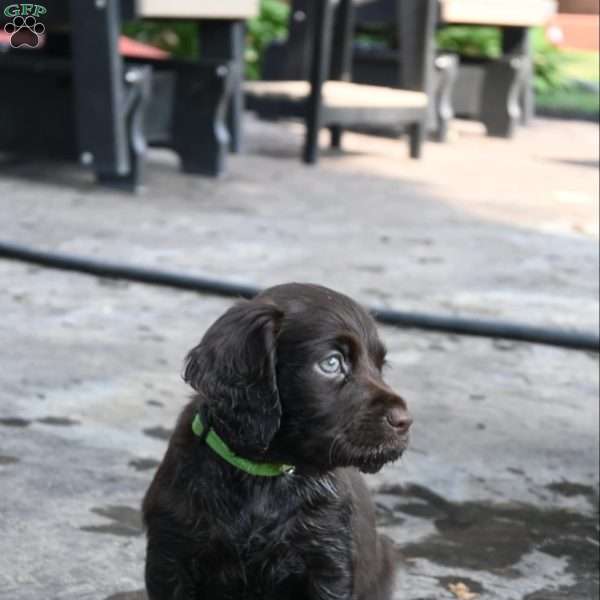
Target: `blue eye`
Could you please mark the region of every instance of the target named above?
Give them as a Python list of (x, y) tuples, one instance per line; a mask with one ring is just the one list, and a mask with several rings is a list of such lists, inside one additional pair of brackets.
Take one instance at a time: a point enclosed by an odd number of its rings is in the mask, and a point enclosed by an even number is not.
[(336, 375), (343, 372), (343, 358), (340, 353), (336, 352), (329, 355), (324, 359), (318, 363), (318, 367), (324, 374), (329, 375)]

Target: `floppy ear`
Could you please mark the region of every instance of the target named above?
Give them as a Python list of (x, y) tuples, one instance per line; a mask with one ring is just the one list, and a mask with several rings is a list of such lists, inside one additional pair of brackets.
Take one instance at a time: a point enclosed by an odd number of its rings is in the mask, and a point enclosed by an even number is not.
[(190, 351), (187, 357), (184, 375), (184, 380), (203, 396), (205, 404), (204, 415), (208, 422), (236, 453), (262, 453), (266, 451), (280, 424), (281, 412), (275, 369), (275, 340), (283, 313), (274, 305), (255, 300), (234, 305), (211, 326), (198, 346)]

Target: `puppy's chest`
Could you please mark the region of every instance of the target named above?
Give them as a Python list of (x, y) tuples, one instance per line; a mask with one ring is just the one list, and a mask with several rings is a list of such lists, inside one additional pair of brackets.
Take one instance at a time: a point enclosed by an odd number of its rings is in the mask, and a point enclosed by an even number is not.
[(298, 539), (301, 535), (302, 525), (306, 521), (305, 507), (296, 499), (270, 497), (258, 494), (232, 513), (227, 527), (215, 532), (223, 544), (227, 545), (246, 566), (255, 566), (264, 562), (289, 563), (289, 567), (294, 569), (299, 567), (301, 550), (298, 546)]
[(295, 598), (309, 569), (308, 558), (316, 546), (334, 551), (337, 547), (340, 554), (344, 554), (346, 549), (341, 536), (339, 513), (329, 499), (323, 498), (315, 503), (308, 502), (304, 496), (293, 494), (267, 494), (259, 492), (251, 496), (241, 505), (234, 505), (211, 524), (211, 541), (209, 551), (213, 556), (219, 556), (219, 561), (213, 565), (212, 579), (222, 592), (226, 590), (232, 597), (247, 598), (243, 594), (250, 590), (257, 591), (257, 599), (270, 599)]

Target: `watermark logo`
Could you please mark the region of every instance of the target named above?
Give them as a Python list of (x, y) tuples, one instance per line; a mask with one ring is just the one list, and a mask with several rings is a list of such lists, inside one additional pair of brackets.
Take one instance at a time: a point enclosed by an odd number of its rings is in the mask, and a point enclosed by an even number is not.
[(45, 26), (37, 19), (47, 13), (47, 9), (44, 6), (27, 3), (21, 3), (19, 4), (11, 4), (4, 9), (4, 16), (13, 19), (4, 25), (4, 31), (10, 35), (10, 45), (14, 48), (36, 48), (40, 43), (40, 36), (44, 34), (45, 30)]

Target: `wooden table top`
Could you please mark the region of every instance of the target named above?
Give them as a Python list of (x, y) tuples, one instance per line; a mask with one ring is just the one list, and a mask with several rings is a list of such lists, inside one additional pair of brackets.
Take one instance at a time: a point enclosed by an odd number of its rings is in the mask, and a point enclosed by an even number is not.
[(219, 3), (212, 0), (137, 0), (137, 15), (143, 18), (195, 19), (248, 19), (257, 16), (259, 11), (259, 0), (223, 0)]
[(440, 0), (442, 21), (449, 23), (526, 27), (530, 27), (544, 25), (557, 11), (557, 0)]

